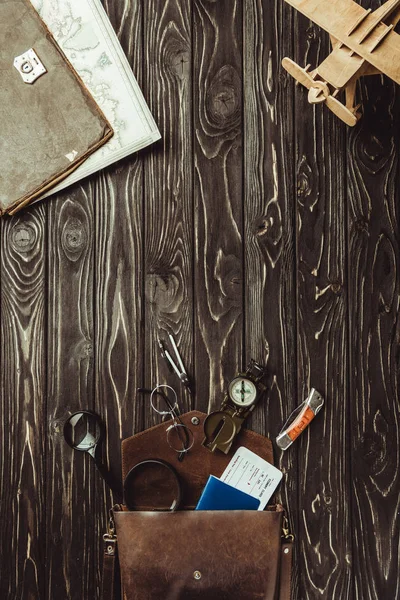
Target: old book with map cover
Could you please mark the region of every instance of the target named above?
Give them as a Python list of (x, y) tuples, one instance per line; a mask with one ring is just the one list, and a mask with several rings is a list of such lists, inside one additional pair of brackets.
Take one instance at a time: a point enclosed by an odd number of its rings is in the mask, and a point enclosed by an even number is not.
[(48, 193), (60, 190), (152, 143), (160, 138), (160, 134), (121, 46), (100, 0), (31, 0), (66, 55), (109, 121), (114, 130), (114, 136), (73, 173)]
[(29, 0), (0, 0), (0, 162), (0, 214), (8, 213), (12, 214), (56, 185), (71, 173), (113, 135), (113, 129), (58, 46)]

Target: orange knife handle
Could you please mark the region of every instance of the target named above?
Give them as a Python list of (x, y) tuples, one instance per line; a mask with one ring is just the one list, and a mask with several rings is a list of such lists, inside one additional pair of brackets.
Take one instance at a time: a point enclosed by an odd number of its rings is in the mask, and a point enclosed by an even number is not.
[(287, 434), (293, 442), (296, 439), (315, 417), (315, 413), (309, 406), (305, 405), (303, 409), (286, 431)]
[(289, 424), (285, 424), (282, 431), (279, 434), (276, 439), (277, 444), (281, 449), (286, 450), (297, 438), (311, 422), (322, 407), (324, 403), (322, 395), (313, 388), (305, 402), (296, 409), (295, 413), (297, 413), (294, 419)]

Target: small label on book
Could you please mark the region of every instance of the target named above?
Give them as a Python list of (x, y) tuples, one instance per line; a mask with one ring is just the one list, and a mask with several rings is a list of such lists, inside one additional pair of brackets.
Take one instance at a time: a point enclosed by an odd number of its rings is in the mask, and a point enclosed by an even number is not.
[(263, 511), (282, 478), (282, 472), (266, 461), (245, 447), (240, 447), (236, 452), (220, 478), (224, 482), (260, 500), (260, 505), (258, 509)]

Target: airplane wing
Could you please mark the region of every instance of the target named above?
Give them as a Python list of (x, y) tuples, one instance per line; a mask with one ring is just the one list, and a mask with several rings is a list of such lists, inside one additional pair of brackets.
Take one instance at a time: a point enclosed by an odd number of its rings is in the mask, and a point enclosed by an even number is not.
[(343, 34), (350, 29), (351, 24), (356, 20), (367, 14), (368, 11), (352, 0), (287, 0), (285, 1), (311, 20), (337, 38), (340, 39), (336, 32)]
[(320, 77), (335, 87), (340, 89), (344, 87), (359, 71), (365, 62), (365, 60), (358, 55), (352, 52), (346, 47), (339, 43), (335, 45), (332, 51), (328, 56), (316, 69)]
[(286, 0), (286, 2), (327, 31), (339, 41), (370, 63), (373, 67), (386, 74), (400, 85), (400, 36), (393, 31), (393, 23), (389, 26), (377, 20), (374, 13), (363, 8), (354, 1), (344, 0)]
[(392, 22), (392, 17), (396, 18), (395, 16), (399, 10), (399, 4), (400, 4), (399, 0), (386, 0), (382, 5), (373, 12), (374, 17), (378, 20), (382, 20), (386, 22), (388, 21)]

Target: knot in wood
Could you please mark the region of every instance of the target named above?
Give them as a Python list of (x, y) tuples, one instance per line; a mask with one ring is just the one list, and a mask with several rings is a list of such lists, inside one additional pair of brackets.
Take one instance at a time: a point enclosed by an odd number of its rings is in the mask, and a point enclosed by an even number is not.
[(217, 129), (227, 131), (240, 126), (241, 118), (241, 80), (236, 70), (231, 66), (225, 64), (217, 73), (213, 79), (207, 92), (205, 106), (207, 118), (210, 124)]
[(156, 273), (149, 273), (146, 278), (146, 296), (151, 305), (156, 306), (159, 311), (166, 313), (171, 313), (176, 311), (180, 305), (183, 299), (182, 291), (182, 287), (178, 278), (175, 274), (171, 273), (158, 274)]
[[(378, 174), (383, 168), (387, 167), (388, 163), (395, 152), (391, 130), (383, 125), (381, 120), (374, 115), (374, 119), (370, 119), (375, 121), (373, 129), (367, 129), (363, 131), (364, 137), (360, 131), (357, 143), (354, 149), (356, 158), (372, 176)], [(379, 114), (379, 99), (375, 99), (375, 103), (374, 112)], [(371, 103), (374, 101), (370, 99)]]
[(58, 421), (55, 421), (53, 424), (53, 429), (56, 434), (59, 434), (62, 430), (62, 423)]
[(269, 201), (267, 209), (267, 213), (256, 222), (255, 235), (259, 243), (265, 250), (272, 265), (275, 265), (282, 250), (283, 228), (281, 211), (278, 202), (274, 201)]
[(165, 49), (165, 61), (168, 66), (169, 64), (170, 71), (181, 80), (188, 78), (191, 64), (189, 48), (183, 46), (184, 40), (173, 40)]
[(93, 356), (93, 344), (90, 339), (84, 338), (77, 343), (75, 351), (75, 357), (78, 361), (89, 359)]
[(61, 242), (64, 252), (71, 261), (75, 261), (79, 259), (87, 243), (88, 236), (85, 228), (81, 220), (75, 217), (69, 217), (67, 220), (63, 228), (61, 238)]
[(300, 161), (298, 169), (297, 178), (297, 197), (304, 202), (311, 194), (313, 189), (313, 173), (311, 168), (307, 161), (306, 157), (303, 155)]
[(338, 294), (341, 292), (342, 288), (342, 284), (339, 282), (332, 282), (330, 288), (331, 286), (331, 290), (336, 294)]
[(307, 29), (306, 31), (307, 37), (310, 40), (314, 40), (316, 37), (316, 33), (314, 25), (310, 25)]
[(25, 224), (18, 224), (12, 229), (11, 234), (11, 244), (15, 251), (19, 253), (24, 254), (30, 251), (34, 247), (36, 240), (36, 233), (34, 229), (31, 225)]
[(267, 218), (262, 218), (258, 223), (256, 226), (255, 234), (258, 236), (262, 236), (266, 234), (267, 233), (269, 229), (271, 224)]
[(241, 287), (243, 278), (242, 273), (240, 260), (235, 256), (231, 254), (225, 255), (223, 251), (219, 249), (217, 256), (214, 273), (215, 279), (219, 282), (221, 295), (223, 299), (222, 303), (226, 309), (225, 303), (228, 298), (232, 301), (236, 302), (240, 300), (242, 292), (242, 288)]
[(367, 232), (369, 227), (368, 221), (366, 219), (360, 218), (354, 222), (354, 227), (356, 231), (363, 232)]
[(388, 438), (388, 426), (386, 421), (378, 413), (373, 420), (381, 425), (374, 432), (366, 433), (362, 436), (360, 441), (359, 452), (362, 458), (370, 470), (371, 476), (376, 476), (381, 470), (382, 464), (385, 460), (387, 455), (386, 449)]

